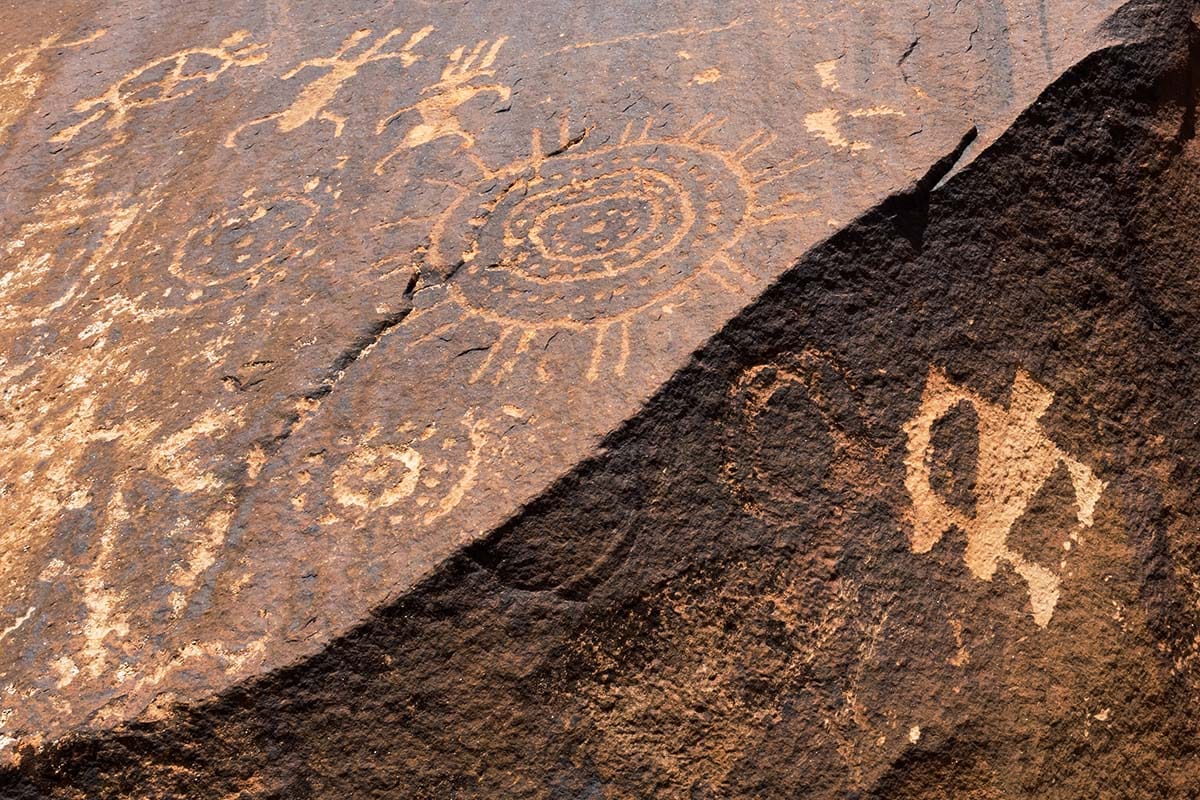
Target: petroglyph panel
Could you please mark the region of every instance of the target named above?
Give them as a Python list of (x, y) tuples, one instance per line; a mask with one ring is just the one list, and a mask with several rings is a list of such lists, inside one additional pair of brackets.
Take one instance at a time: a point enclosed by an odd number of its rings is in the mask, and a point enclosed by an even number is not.
[[(315, 652), (378, 605), (420, 581), (449, 554), (496, 528), (597, 448), (725, 325), (813, 247), (888, 197), (912, 189), (995, 109), (958, 90), (958, 62), (937, 73), (921, 58), (939, 35), (947, 52), (965, 52), (979, 15), (968, 9), (902, 59), (926, 3), (879, 7), (705, 3), (688, 10), (623, 2), (601, 14), (550, 15), (527, 4), (441, 6), (395, 0), (348, 9), (303, 0), (282, 7), (174, 5), (160, 8), (55, 0), (24, 9), (30, 32), (0, 50), (0, 167), (7, 177), (0, 245), (0, 514), (10, 523), (0, 535), (0, 687), (0, 758), (82, 727), (106, 728), (142, 714), (159, 695), (193, 700)], [(766, 423), (799, 403), (814, 421), (849, 423), (858, 396), (837, 359), (815, 351), (747, 371), (729, 403), (758, 436), (726, 444), (729, 489), (761, 521), (777, 509), (738, 487), (774, 485), (780, 508), (793, 501)], [(832, 440), (830, 482), (849, 479), (879, 454), (853, 436)], [(1033, 99), (1046, 81), (1017, 82), (1002, 114)], [(1090, 7), (1074, 27), (1089, 32), (1103, 15)]]

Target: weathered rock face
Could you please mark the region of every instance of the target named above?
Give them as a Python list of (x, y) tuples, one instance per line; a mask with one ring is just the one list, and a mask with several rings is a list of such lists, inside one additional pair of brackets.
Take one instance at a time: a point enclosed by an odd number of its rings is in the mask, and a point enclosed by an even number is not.
[(0, 12), (8, 56), (0, 114), (5, 175), (4, 382), (0, 674), (5, 796), (270, 797), (1190, 796), (1194, 791), (1197, 589), (1195, 352), (1200, 316), (1191, 20), (1178, 4), (1014, 3), (613, 5), (561, 8), (292, 3), (143, 9), (93, 1)]

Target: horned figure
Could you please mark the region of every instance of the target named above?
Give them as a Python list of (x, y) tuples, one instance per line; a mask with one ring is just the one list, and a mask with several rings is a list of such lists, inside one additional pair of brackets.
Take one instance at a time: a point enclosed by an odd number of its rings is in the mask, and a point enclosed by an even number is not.
[(406, 69), (421, 58), (411, 51), (434, 30), (430, 25), (415, 31), (397, 50), (393, 44), (403, 36), (403, 29), (393, 29), (365, 47), (359, 47), (374, 34), (373, 29), (361, 29), (348, 35), (334, 54), (305, 60), (281, 76), (282, 80), (290, 81), (310, 68), (325, 71), (305, 85), (288, 108), (239, 125), (226, 137), (225, 146), (234, 148), (239, 135), (247, 129), (274, 121), (277, 130), (282, 133), (289, 133), (315, 120), (329, 122), (335, 126), (334, 135), (340, 137), (347, 118), (338, 115), (328, 108), (347, 82), (357, 75), (360, 69), (366, 65), (380, 61), (397, 60)]
[(503, 103), (511, 98), (511, 87), (496, 83), (477, 85), (470, 83), (476, 79), (494, 77), (493, 64), (507, 37), (500, 37), (489, 46), (486, 41), (479, 42), (469, 54), (464, 47), (459, 47), (450, 54), (438, 82), (424, 88), (421, 92), (422, 98), (415, 103), (397, 110), (377, 124), (377, 133), (382, 133), (387, 126), (406, 113), (416, 112), (422, 120), (407, 132), (400, 146), (381, 161), (376, 170), (380, 172), (385, 165), (402, 150), (414, 148), (447, 136), (454, 136), (462, 141), (460, 149), (471, 147), (475, 141), (474, 136), (464, 129), (456, 113), (458, 107), (479, 94), (493, 93)]
[[(1043, 628), (1048, 624), (1059, 597), (1060, 576), (1050, 569), (1009, 548), (1007, 536), (1060, 463), (1066, 466), (1075, 494), (1075, 517), (1080, 527), (1091, 527), (1096, 504), (1106, 486), (1088, 467), (1064, 452), (1048, 437), (1039, 422), (1053, 400), (1053, 394), (1022, 371), (1017, 371), (1007, 409), (953, 384), (935, 367), (930, 370), (918, 412), (904, 427), (909, 441), (906, 462), (906, 487), (911, 499), (911, 551), (927, 553), (953, 525), (966, 533), (965, 562), (974, 576), (989, 581), (1001, 563), (1007, 563), (1027, 582), (1034, 621)], [(978, 453), (975, 511), (973, 517), (949, 505), (931, 486), (932, 426), (963, 401), (974, 407), (978, 420)]]

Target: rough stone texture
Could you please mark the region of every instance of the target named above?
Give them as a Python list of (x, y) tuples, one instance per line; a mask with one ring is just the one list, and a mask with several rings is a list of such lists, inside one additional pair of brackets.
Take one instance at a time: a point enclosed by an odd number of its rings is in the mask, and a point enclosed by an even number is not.
[(1195, 517), (1200, 270), (1193, 23), (1181, 3), (641, 4), (565, 7), (298, 3), (155, 6), (92, 2), (0, 11), (10, 76), (1, 86), (5, 181), (4, 364), (0, 687), (5, 797), (1191, 797), (1200, 787), (1195, 750), (1200, 549)]

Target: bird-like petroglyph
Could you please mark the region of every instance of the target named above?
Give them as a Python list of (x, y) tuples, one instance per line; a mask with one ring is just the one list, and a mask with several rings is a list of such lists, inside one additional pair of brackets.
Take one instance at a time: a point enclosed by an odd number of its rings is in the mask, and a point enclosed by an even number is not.
[[(1061, 575), (1009, 548), (1008, 535), (1059, 464), (1065, 465), (1075, 492), (1075, 515), (1079, 528), (1092, 526), (1095, 509), (1106, 485), (1090, 468), (1058, 448), (1039, 424), (1055, 396), (1022, 371), (1017, 371), (1007, 408), (951, 383), (940, 369), (930, 368), (919, 409), (904, 428), (908, 438), (906, 485), (911, 501), (911, 549), (918, 553), (928, 552), (953, 525), (967, 534), (965, 561), (973, 576), (989, 581), (1002, 563), (1008, 565), (1027, 582), (1034, 622), (1047, 627), (1059, 599)], [(977, 414), (978, 456), (974, 515), (968, 515), (939, 496), (931, 485), (932, 429), (936, 422), (961, 403), (969, 404)], [(1063, 530), (1064, 542), (1076, 537), (1077, 531)]]
[(119, 130), (135, 111), (190, 96), (205, 85), (213, 83), (229, 70), (262, 64), (268, 59), (267, 44), (246, 43), (250, 36), (249, 31), (241, 30), (229, 35), (216, 47), (198, 47), (182, 50), (154, 60), (128, 74), (97, 96), (80, 101), (73, 109), (78, 114), (87, 115), (84, 119), (61, 130), (50, 138), (53, 143), (69, 142), (89, 126), (104, 119), (104, 129), (111, 131)]
[(305, 85), (287, 108), (240, 125), (225, 138), (226, 147), (234, 147), (240, 134), (249, 128), (273, 122), (280, 133), (289, 133), (315, 120), (333, 123), (335, 136), (340, 136), (346, 120), (328, 108), (346, 83), (356, 76), (364, 66), (381, 61), (397, 61), (406, 68), (421, 58), (411, 50), (434, 30), (428, 26), (413, 32), (397, 49), (386, 49), (404, 36), (404, 29), (397, 28), (379, 36), (372, 42), (363, 46), (374, 34), (373, 29), (360, 29), (346, 37), (337, 51), (332, 56), (307, 59), (280, 77), (284, 80), (291, 80), (310, 68), (326, 71)]

